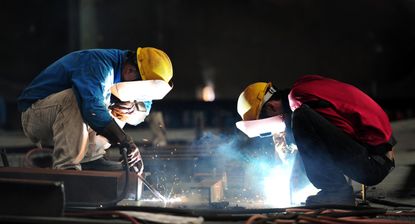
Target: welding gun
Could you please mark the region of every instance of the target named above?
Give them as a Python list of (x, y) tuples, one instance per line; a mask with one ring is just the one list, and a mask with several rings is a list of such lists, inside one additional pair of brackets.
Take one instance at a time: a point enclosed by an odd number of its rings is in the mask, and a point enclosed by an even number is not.
[[(165, 203), (167, 202), (167, 199), (157, 190), (147, 181), (145, 179), (142, 175), (143, 171), (143, 163), (140, 155), (140, 160), (138, 161), (130, 167), (130, 172), (134, 172), (137, 173), (137, 176), (140, 181), (149, 189), (152, 194), (161, 200)], [(121, 153), (125, 155), (128, 150), (126, 147), (121, 147), (120, 149)], [(125, 157), (124, 155), (124, 159), (125, 161)]]

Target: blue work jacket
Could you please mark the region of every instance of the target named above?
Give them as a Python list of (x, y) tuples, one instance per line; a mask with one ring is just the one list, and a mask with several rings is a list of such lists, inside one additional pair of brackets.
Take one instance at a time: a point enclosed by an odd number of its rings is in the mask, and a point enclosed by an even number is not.
[(88, 50), (83, 50), (70, 53), (59, 59), (40, 73), (21, 94), (18, 99), (18, 107), (20, 111), (24, 111), (32, 105), (33, 103), (50, 95), (72, 87), (76, 96), (81, 113), (85, 122), (97, 132), (102, 131), (113, 119), (108, 111), (107, 106), (109, 105), (111, 96), (110, 87), (115, 83), (121, 82), (121, 75), (127, 50), (109, 49), (92, 49)]

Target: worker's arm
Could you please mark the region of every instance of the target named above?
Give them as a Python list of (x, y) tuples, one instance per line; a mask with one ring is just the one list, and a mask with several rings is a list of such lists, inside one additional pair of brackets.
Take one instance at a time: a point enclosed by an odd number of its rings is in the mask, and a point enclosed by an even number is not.
[(140, 152), (138, 148), (135, 144), (132, 138), (125, 133), (118, 125), (115, 121), (116, 120), (112, 120), (103, 130), (103, 131), (99, 133), (105, 137), (109, 140), (111, 144), (115, 144), (119, 146), (120, 149), (126, 148), (127, 149), (128, 161), (127, 160), (129, 168), (134, 166), (138, 168), (138, 172), (140, 175), (143, 171), (143, 167), (144, 168)]
[(72, 80), (74, 91), (79, 101), (80, 110), (84, 120), (87, 124), (99, 134), (107, 138), (110, 142), (112, 144), (127, 148), (129, 158), (128, 162), (131, 166), (141, 161), (141, 156), (137, 147), (134, 143), (131, 137), (128, 136), (116, 123), (108, 111), (106, 101), (109, 105), (110, 94), (109, 87), (112, 83), (114, 78), (113, 73), (111, 73), (111, 68), (101, 63), (92, 61), (88, 67), (81, 69), (73, 74)]
[(110, 71), (110, 68), (93, 60), (89, 66), (78, 70), (72, 76), (73, 88), (79, 102), (78, 103), (84, 122), (97, 132), (101, 132), (113, 119), (109, 113), (107, 107), (109, 103), (110, 99), (109, 85), (113, 84), (114, 76)]

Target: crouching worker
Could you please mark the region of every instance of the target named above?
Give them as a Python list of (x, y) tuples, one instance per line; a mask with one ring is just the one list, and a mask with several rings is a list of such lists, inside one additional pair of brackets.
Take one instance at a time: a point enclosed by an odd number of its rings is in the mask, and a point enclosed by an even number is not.
[(94, 49), (77, 51), (67, 54), (49, 66), (39, 74), (21, 94), (18, 100), (18, 108), (22, 113), (21, 117), (23, 130), (26, 136), (39, 147), (46, 146), (53, 146), (53, 168), (60, 169), (93, 170), (122, 170), (124, 163), (107, 160), (103, 157), (106, 151), (112, 144), (127, 149), (128, 159), (127, 164), (131, 167), (136, 167), (141, 175), (144, 167), (139, 150), (132, 138), (125, 133), (122, 128), (127, 123), (134, 125), (141, 123), (150, 111), (152, 100), (162, 99), (172, 88), (170, 81), (173, 74), (171, 61), (164, 52), (158, 49), (146, 47), (134, 51), (114, 49)]
[[(306, 205), (325, 205), (330, 204), (355, 205), (355, 198), (353, 189), (346, 180), (345, 175), (358, 182), (369, 186), (379, 184), (394, 167), (394, 153), (393, 146), (396, 144), (387, 115), (375, 101), (354, 86), (335, 80), (316, 75), (308, 75), (300, 78), (295, 82), (290, 91), (281, 91), (270, 83), (260, 82), (249, 85), (240, 95), (238, 101), (238, 112), (244, 121), (237, 122), (237, 127), (249, 136), (253, 137), (266, 133), (273, 135), (274, 143), (278, 145), (285, 128), (292, 133), (305, 169), (306, 174), (311, 183), (320, 191), (315, 195), (309, 196), (306, 201)], [(279, 152), (279, 156), (290, 152)]]

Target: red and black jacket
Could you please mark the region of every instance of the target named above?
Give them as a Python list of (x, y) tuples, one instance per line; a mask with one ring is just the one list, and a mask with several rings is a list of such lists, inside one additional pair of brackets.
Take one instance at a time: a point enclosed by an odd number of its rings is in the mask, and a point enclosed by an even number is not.
[(304, 103), (307, 104), (320, 101), (328, 102), (329, 106), (318, 107), (312, 108), (336, 126), (348, 134), (357, 141), (363, 144), (376, 147), (384, 145), (390, 149), (396, 142), (392, 134), (392, 129), (387, 115), (383, 110), (373, 99), (357, 88), (351, 85), (332, 79), (316, 75), (306, 75), (297, 80), (294, 84), (288, 96), (289, 103), (292, 111), (294, 111)]

